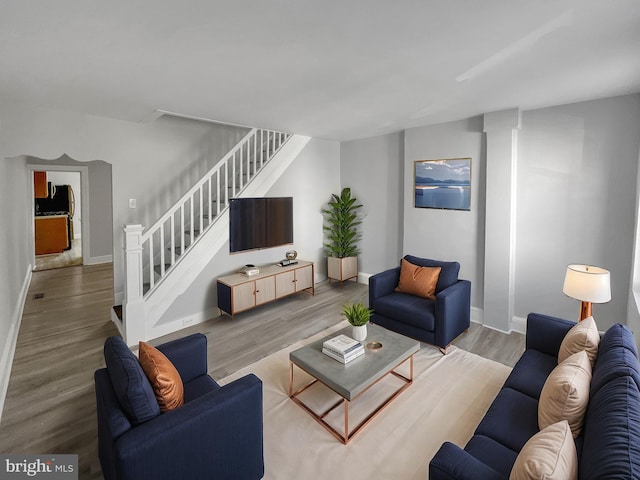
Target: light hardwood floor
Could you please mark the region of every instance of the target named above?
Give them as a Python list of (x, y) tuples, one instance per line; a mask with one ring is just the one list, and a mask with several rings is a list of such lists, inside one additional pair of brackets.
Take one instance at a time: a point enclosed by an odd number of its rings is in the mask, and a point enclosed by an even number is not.
[[(106, 264), (34, 272), (22, 320), (7, 396), (0, 426), (0, 453), (79, 453), (79, 479), (101, 478), (97, 454), (97, 433), (93, 372), (104, 365), (102, 350), (104, 339), (118, 332), (110, 320), (113, 292), (112, 265)], [(350, 301), (362, 301), (367, 304), (368, 289), (366, 285), (349, 282), (343, 284), (323, 282), (316, 286), (316, 295), (298, 294), (235, 316), (222, 316), (150, 342), (156, 344), (194, 332), (201, 332), (208, 336), (209, 372), (215, 379), (219, 379), (270, 354), (339, 322), (341, 306)], [(470, 330), (454, 341), (458, 347), (512, 366), (524, 349), (524, 336), (517, 334), (506, 335), (472, 323)], [(44, 293), (44, 298), (36, 299), (34, 295)]]
[[(80, 478), (100, 478), (97, 457), (97, 437), (93, 372), (103, 365), (102, 347), (106, 337), (118, 333), (110, 318), (113, 294), (112, 265), (67, 268), (34, 272), (22, 318), (12, 370), (0, 428), (0, 451), (6, 453), (79, 453)], [(37, 299), (35, 294), (44, 294), (44, 298)], [(92, 466), (96, 477), (90, 474)]]

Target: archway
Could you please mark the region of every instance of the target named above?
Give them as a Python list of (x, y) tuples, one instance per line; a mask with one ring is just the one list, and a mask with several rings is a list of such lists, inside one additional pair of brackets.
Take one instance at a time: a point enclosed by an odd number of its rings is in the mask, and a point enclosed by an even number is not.
[[(113, 223), (113, 213), (111, 165), (103, 161), (92, 161), (86, 162), (78, 161), (65, 154), (54, 160), (46, 160), (35, 157), (26, 157), (27, 168), (30, 174), (28, 178), (33, 179), (34, 172), (41, 171), (49, 172), (52, 179), (72, 178), (64, 175), (76, 174), (80, 176), (79, 191), (73, 193), (80, 197), (76, 201), (75, 212), (70, 211), (74, 218), (68, 218), (69, 224), (69, 237), (77, 237), (82, 257), (81, 264), (88, 265), (111, 262), (113, 249), (111, 230)], [(32, 229), (35, 237), (36, 221), (41, 217), (36, 210), (35, 205), (30, 214), (33, 218)], [(37, 265), (36, 247), (34, 248), (33, 265)], [(54, 204), (53, 208), (55, 214), (58, 207)], [(79, 227), (81, 235), (75, 235)], [(30, 188), (35, 189), (32, 182)], [(75, 238), (70, 238), (71, 244)], [(43, 204), (47, 204), (46, 199)]]

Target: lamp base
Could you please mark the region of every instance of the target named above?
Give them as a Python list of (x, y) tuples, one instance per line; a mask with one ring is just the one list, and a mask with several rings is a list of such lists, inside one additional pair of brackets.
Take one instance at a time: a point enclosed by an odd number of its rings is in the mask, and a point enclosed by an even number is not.
[(581, 304), (581, 308), (579, 321), (581, 321), (587, 318), (592, 315), (592, 303), (590, 302), (582, 301)]

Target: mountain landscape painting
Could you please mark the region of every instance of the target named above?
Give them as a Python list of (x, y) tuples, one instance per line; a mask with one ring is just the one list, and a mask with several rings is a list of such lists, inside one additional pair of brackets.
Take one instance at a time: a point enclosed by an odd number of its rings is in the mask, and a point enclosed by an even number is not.
[(456, 158), (452, 159), (430, 160), (415, 161), (415, 208), (429, 208), (463, 210), (470, 210), (471, 196), (471, 158)]

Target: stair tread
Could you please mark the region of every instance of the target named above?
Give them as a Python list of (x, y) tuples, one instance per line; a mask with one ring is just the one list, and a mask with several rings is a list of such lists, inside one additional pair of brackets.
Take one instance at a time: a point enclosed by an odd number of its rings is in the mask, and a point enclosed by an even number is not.
[[(160, 273), (161, 271), (161, 266), (160, 264), (156, 264), (155, 266), (154, 264), (154, 270), (156, 273)], [(172, 265), (171, 263), (165, 263), (165, 273)]]

